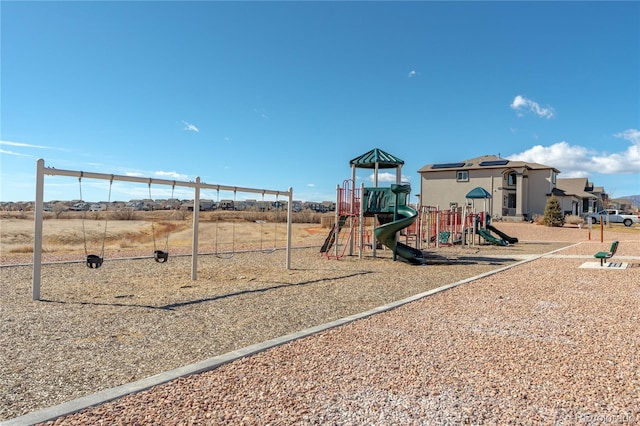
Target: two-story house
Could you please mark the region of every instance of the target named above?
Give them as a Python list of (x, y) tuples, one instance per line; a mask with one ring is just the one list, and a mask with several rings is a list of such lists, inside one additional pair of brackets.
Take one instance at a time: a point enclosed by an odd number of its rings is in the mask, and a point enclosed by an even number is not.
[(556, 188), (557, 175), (561, 172), (553, 167), (535, 163), (510, 160), (496, 156), (487, 155), (453, 163), (429, 164), (417, 171), (420, 175), (420, 204), (424, 206), (437, 206), (442, 209), (447, 209), (453, 202), (462, 207), (468, 201), (465, 196), (476, 187), (484, 188), (492, 197), (487, 200), (486, 207), (493, 218), (518, 221), (531, 219), (535, 215), (543, 215), (548, 195)]

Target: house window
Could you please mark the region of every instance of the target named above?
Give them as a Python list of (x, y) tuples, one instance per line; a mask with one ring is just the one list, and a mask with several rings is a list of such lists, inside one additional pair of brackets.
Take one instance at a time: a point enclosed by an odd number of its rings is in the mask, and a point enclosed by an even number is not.
[(556, 185), (556, 180), (557, 176), (555, 172), (552, 172), (551, 176), (552, 182), (552, 184)]
[(508, 186), (516, 186), (517, 178), (517, 176), (515, 172), (512, 172), (507, 175)]
[(508, 208), (516, 208), (516, 194), (508, 194), (507, 207)]
[(456, 180), (459, 182), (466, 182), (469, 180), (468, 171), (457, 171), (457, 176)]

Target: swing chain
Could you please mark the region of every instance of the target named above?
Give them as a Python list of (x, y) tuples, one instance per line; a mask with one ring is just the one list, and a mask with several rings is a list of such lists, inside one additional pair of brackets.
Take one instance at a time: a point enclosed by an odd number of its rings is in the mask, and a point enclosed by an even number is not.
[[(230, 255), (225, 257), (219, 255), (218, 248), (218, 231), (220, 219), (220, 215), (219, 214), (216, 221), (215, 234), (215, 254), (217, 258), (231, 259), (235, 254), (235, 234), (236, 220), (233, 220), (232, 225), (232, 240), (231, 244), (232, 246)], [(233, 208), (235, 212), (236, 206), (237, 186), (234, 190)], [(217, 197), (217, 204), (219, 207), (220, 197), (219, 193), (220, 189), (218, 185), (216, 199)]]
[[(86, 211), (83, 209), (81, 224), (82, 224), (82, 228), (84, 248), (86, 259), (86, 266), (92, 269), (96, 269), (101, 267), (103, 262), (104, 256), (106, 239), (107, 235), (108, 215), (106, 212), (110, 203), (111, 197), (112, 187), (114, 179), (113, 173), (110, 180), (108, 200), (105, 212), (105, 224), (100, 255), (88, 255), (86, 231), (85, 226)], [(84, 202), (82, 194), (82, 179), (84, 174), (81, 170), (79, 177), (79, 186), (80, 200)]]
[[(88, 260), (88, 254), (87, 243), (85, 227), (85, 216), (86, 214), (84, 210), (83, 211), (81, 223), (82, 227), (83, 239), (85, 256)], [(79, 185), (79, 191), (80, 201), (83, 202), (82, 187), (82, 182), (83, 172), (81, 171), (78, 179)]]
[(264, 244), (263, 242), (264, 238), (264, 234), (263, 229), (266, 222), (266, 218), (269, 217), (270, 212), (271, 208), (267, 206), (264, 200), (265, 190), (263, 190), (262, 195), (262, 204), (261, 209), (264, 209), (265, 215), (265, 220), (261, 221), (260, 230), (260, 251), (266, 253), (274, 253), (277, 249), (277, 238), (278, 220), (279, 204), (278, 197), (279, 193), (276, 193), (275, 209), (274, 218), (273, 220), (274, 224), (274, 240), (273, 247), (269, 249), (264, 249)]
[[(158, 250), (156, 246), (155, 229), (154, 222), (155, 224), (155, 217), (153, 216), (153, 212), (154, 204), (152, 204), (151, 207), (152, 216), (151, 221), (151, 226), (154, 252), (154, 260), (159, 263), (163, 263), (167, 262), (169, 254), (168, 247), (169, 233), (167, 232), (165, 241), (164, 250)], [(149, 178), (148, 187), (149, 195), (149, 199), (153, 201), (151, 193), (151, 188), (152, 180), (153, 179)], [(175, 187), (175, 180), (172, 186), (171, 200), (173, 198)]]
[(105, 245), (107, 234), (108, 214), (107, 214), (111, 198), (112, 187), (114, 179), (114, 175), (112, 173), (109, 186), (108, 200), (105, 209), (105, 224), (103, 237), (102, 244), (101, 254), (100, 257), (102, 258), (104, 257)]

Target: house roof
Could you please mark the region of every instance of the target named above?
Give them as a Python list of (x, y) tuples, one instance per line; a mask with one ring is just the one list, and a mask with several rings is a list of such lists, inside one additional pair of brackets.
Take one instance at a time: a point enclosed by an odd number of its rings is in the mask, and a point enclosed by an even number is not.
[(524, 168), (536, 170), (550, 169), (560, 174), (560, 171), (551, 166), (547, 166), (542, 164), (511, 160), (492, 155), (485, 155), (479, 157), (473, 158), (458, 162), (448, 163), (427, 164), (417, 171), (420, 173), (434, 171), (457, 170), (463, 169), (467, 170), (488, 169)]
[(395, 168), (399, 166), (404, 165), (404, 161), (378, 148), (375, 148), (370, 151), (362, 155), (351, 160), (349, 164), (358, 168), (375, 168), (377, 163), (378, 169)]
[(553, 191), (554, 195), (563, 196), (575, 196), (581, 198), (598, 198), (597, 196), (584, 190), (589, 187), (589, 183), (587, 178), (564, 178), (562, 179), (557, 179), (555, 191)]

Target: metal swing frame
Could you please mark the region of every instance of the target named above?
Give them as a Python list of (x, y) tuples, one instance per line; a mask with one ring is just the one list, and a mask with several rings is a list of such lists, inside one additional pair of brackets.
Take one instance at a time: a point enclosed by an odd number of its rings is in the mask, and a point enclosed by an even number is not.
[(201, 182), (198, 176), (192, 181), (176, 181), (135, 176), (117, 175), (82, 171), (58, 169), (51, 167), (45, 167), (45, 159), (38, 159), (36, 163), (34, 229), (32, 300), (40, 300), (42, 273), (43, 236), (44, 196), (44, 175), (78, 177), (94, 179), (131, 182), (147, 184), (151, 181), (153, 184), (192, 188), (194, 201), (193, 222), (191, 276), (192, 281), (197, 281), (199, 208), (201, 189), (218, 189), (259, 194), (264, 193), (288, 197), (287, 240), (285, 262), (284, 267), (291, 270), (291, 225), (293, 198), (293, 190), (290, 186), (287, 191), (258, 189), (254, 188), (226, 186)]

